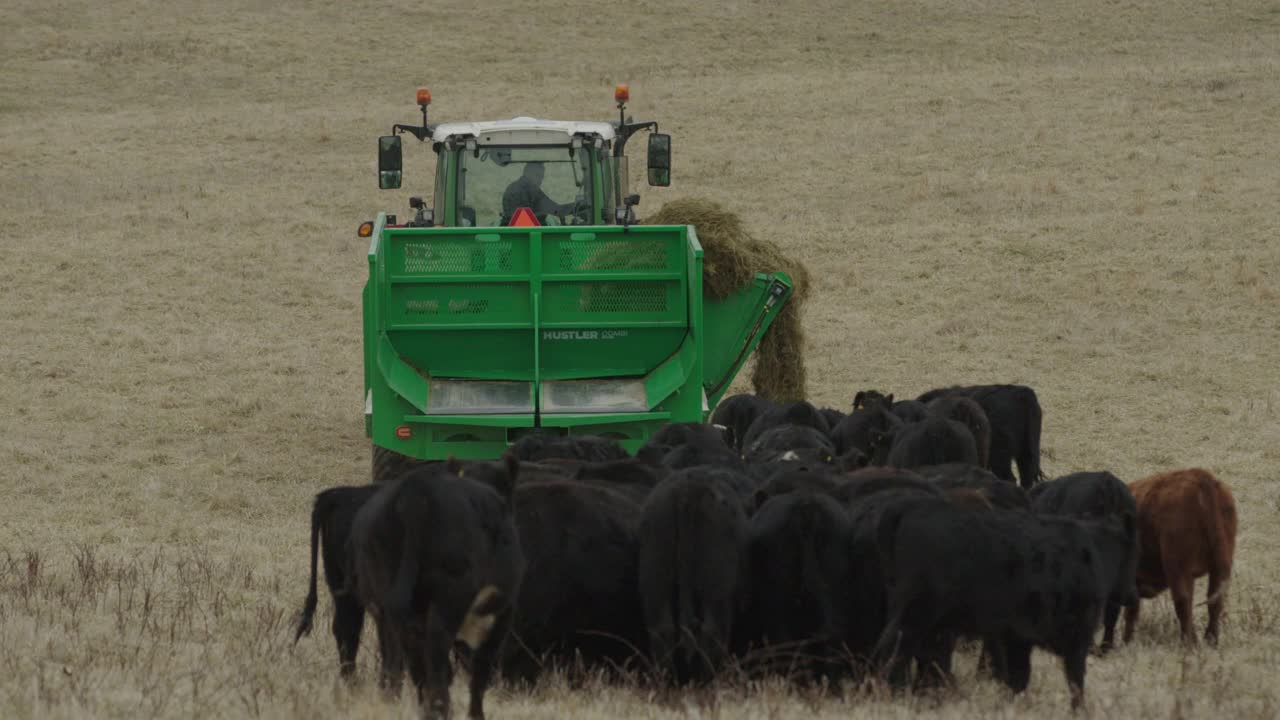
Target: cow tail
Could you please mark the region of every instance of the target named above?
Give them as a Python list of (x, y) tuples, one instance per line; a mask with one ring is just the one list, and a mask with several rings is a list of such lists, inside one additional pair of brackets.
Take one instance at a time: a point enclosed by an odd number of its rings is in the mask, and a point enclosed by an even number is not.
[(400, 555), (395, 576), (385, 604), (386, 613), (392, 618), (406, 622), (412, 609), (413, 594), (420, 571), (420, 553), (424, 546), (421, 527), (425, 514), (420, 512), (401, 512), (404, 498), (400, 498), (396, 505), (395, 519), (401, 527)]
[(308, 591), (295, 634), (294, 643), (311, 631), (315, 612), (318, 604), (317, 583), (317, 561), (319, 537), (323, 518), (328, 514), (331, 503), (330, 492), (326, 491), (318, 494), (315, 499), (311, 516), (310, 575)]
[[(700, 581), (701, 569), (692, 561), (701, 553), (687, 553), (689, 546), (697, 542), (696, 535), (690, 536), (688, 530), (695, 528), (700, 520), (692, 510), (699, 505), (691, 501), (676, 523), (671, 544), (671, 552), (674, 571), (673, 606), (673, 623), (677, 636), (674, 647), (683, 651), (685, 659), (695, 659), (703, 649), (699, 647), (700, 635), (700, 620), (702, 613), (699, 608), (696, 590)], [(699, 493), (706, 488), (698, 488)]]
[(1220, 574), (1221, 579), (1217, 592), (1207, 598), (1205, 602), (1210, 603), (1225, 599), (1229, 588), (1232, 571), (1234, 548), (1237, 525), (1235, 504), (1223, 486), (1209, 472), (1201, 471), (1200, 484), (1201, 499), (1208, 519), (1211, 524), (1208, 535), (1211, 564), (1211, 573)]
[(1017, 459), (1020, 483), (1024, 489), (1028, 489), (1032, 486), (1047, 479), (1040, 466), (1041, 448), (1041, 438), (1043, 414), (1038, 400), (1033, 391), (1029, 393), (1029, 404), (1028, 421), (1025, 431), (1023, 457)]
[[(839, 601), (833, 594), (833, 579), (830, 574), (832, 569), (825, 566), (821, 559), (827, 556), (840, 540), (832, 537), (825, 519), (819, 520), (817, 516), (819, 508), (811, 505), (807, 531), (804, 537), (804, 546), (802, 550), (801, 587), (812, 588), (815, 592), (820, 610), (824, 616), (821, 621), (823, 629), (839, 636), (843, 630), (836, 615), (840, 610), (835, 606)], [(837, 636), (828, 640), (839, 640)]]

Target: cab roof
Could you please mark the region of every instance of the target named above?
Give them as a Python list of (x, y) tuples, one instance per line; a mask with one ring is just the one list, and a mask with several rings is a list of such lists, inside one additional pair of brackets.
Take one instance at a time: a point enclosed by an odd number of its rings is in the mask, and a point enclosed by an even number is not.
[(607, 122), (561, 121), (538, 119), (530, 117), (518, 117), (507, 120), (472, 122), (442, 123), (434, 128), (432, 135), (434, 141), (441, 142), (454, 138), (473, 136), (479, 145), (532, 144), (567, 144), (576, 134), (592, 134), (600, 136), (603, 141), (611, 141), (615, 136), (615, 130), (612, 124)]

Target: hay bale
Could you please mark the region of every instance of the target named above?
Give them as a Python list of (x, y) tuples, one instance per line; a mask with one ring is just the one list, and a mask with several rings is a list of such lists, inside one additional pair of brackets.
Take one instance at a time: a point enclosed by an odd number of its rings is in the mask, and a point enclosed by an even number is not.
[(777, 244), (754, 237), (745, 230), (739, 217), (711, 200), (690, 198), (670, 202), (644, 220), (645, 224), (676, 225), (693, 225), (704, 251), (703, 285), (706, 295), (722, 300), (752, 282), (757, 272), (784, 271), (794, 282), (793, 293), (757, 347), (751, 379), (756, 394), (775, 402), (789, 402), (806, 398), (806, 374), (803, 359), (804, 336), (801, 322), (802, 308), (810, 287), (810, 278), (807, 268), (800, 262), (786, 256)]

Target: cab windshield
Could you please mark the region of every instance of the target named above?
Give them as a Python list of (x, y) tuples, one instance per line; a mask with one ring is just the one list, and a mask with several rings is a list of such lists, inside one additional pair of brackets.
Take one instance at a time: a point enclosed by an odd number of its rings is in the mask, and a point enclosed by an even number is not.
[(507, 226), (518, 209), (528, 207), (543, 225), (572, 224), (589, 224), (593, 219), (590, 149), (578, 149), (571, 155), (569, 146), (482, 146), (476, 151), (461, 150), (457, 185), (460, 224), (476, 226)]

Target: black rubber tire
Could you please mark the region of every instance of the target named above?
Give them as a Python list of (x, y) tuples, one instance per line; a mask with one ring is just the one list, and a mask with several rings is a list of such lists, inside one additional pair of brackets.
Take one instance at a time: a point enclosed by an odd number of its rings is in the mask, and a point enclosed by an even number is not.
[(402, 474), (425, 462), (373, 444), (372, 449), (371, 478), (372, 483), (377, 484), (390, 481), (398, 477)]

